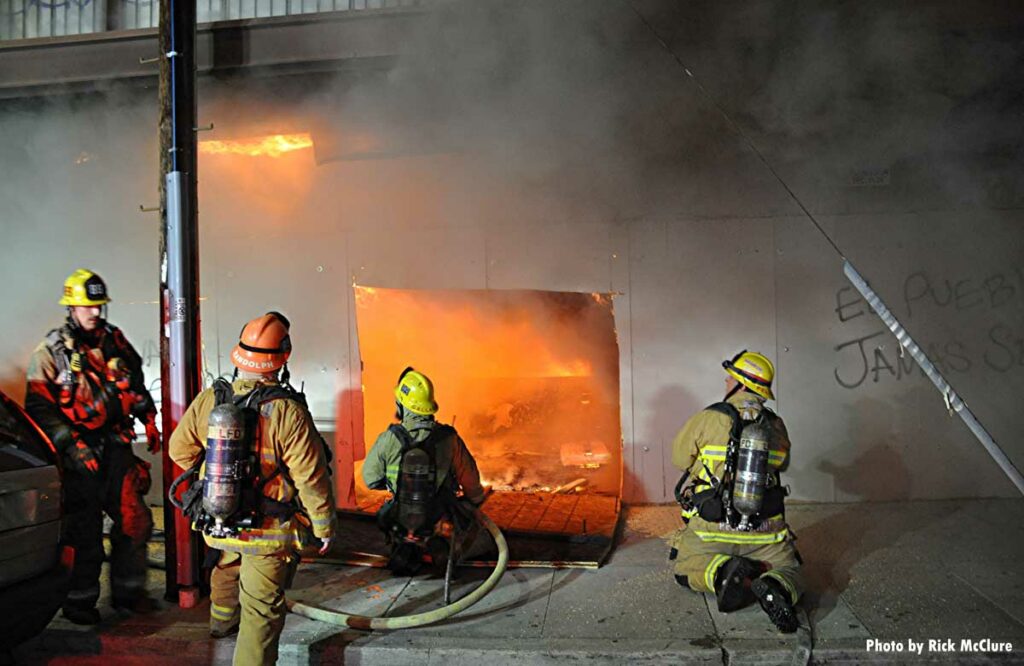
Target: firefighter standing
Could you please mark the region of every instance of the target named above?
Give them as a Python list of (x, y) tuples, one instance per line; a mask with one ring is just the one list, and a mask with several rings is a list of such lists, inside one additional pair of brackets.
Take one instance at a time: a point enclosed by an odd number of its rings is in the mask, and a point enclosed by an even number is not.
[[(404, 453), (414, 447), (430, 442), (428, 447), (434, 471), (434, 496), (429, 501), (437, 503), (436, 509), (427, 510), (433, 520), (444, 511), (444, 502), (454, 499), (456, 492), (461, 489), (463, 499), (475, 506), (481, 505), (486, 498), (476, 463), (464, 442), (452, 426), (438, 423), (434, 416), (438, 409), (432, 383), (428, 377), (410, 367), (403, 372), (394, 391), (397, 423), (378, 436), (363, 465), (362, 476), (369, 489), (388, 489), (395, 499), (384, 504), (378, 515), (379, 524), (388, 536), (392, 550), (389, 566), (395, 574), (414, 573), (420, 564), (419, 549), (395, 536), (395, 524), (399, 513), (395, 501), (399, 496), (399, 479)], [(472, 532), (463, 539), (466, 545), (472, 546), (473, 536)], [(441, 549), (430, 547), (431, 553), (436, 558), (442, 555)], [(430, 520), (426, 528), (432, 531), (434, 522)], [(439, 542), (435, 540), (427, 542), (429, 547)]]
[[(699, 592), (716, 592), (719, 611), (730, 612), (757, 600), (779, 630), (788, 633), (796, 630), (798, 622), (794, 608), (802, 592), (802, 579), (792, 535), (785, 520), (783, 502), (784, 492), (777, 474), (787, 466), (790, 444), (784, 422), (763, 404), (774, 397), (771, 387), (775, 372), (772, 363), (760, 353), (744, 351), (722, 364), (727, 374), (725, 403), (713, 405), (690, 418), (672, 442), (673, 463), (683, 471), (688, 484), (682, 493), (683, 519), (689, 525), (676, 537), (670, 558), (675, 560), (674, 568), (677, 582)], [(764, 424), (767, 435), (767, 484), (761, 511), (745, 530), (724, 516), (723, 491), (729, 494), (732, 481), (726, 473), (730, 440), (741, 423), (756, 422)]]
[(315, 427), (302, 395), (287, 385), (287, 376), (279, 380), (279, 371), (285, 367), (291, 350), (288, 319), (278, 313), (268, 313), (247, 323), (230, 358), (239, 371), (233, 383), (223, 382), (201, 392), (188, 408), (169, 440), (169, 454), (175, 463), (186, 470), (204, 459), (211, 410), (224, 399), (258, 411), (257, 424), (249, 444), (257, 462), (249, 487), (256, 489), (258, 523), (234, 536), (216, 537), (204, 534), (207, 545), (221, 553), (211, 573), (210, 632), (216, 638), (239, 630), (233, 661), (236, 665), (275, 664), (286, 612), (284, 592), (298, 564), (297, 550), (308, 543), (316, 543), (325, 554), (333, 537), (335, 510), (329, 468), (322, 439)]
[(99, 578), (104, 555), (102, 533), (104, 512), (112, 519), (110, 567), (113, 606), (118, 609), (145, 613), (154, 603), (145, 595), (146, 545), (152, 531), (152, 516), (143, 499), (150, 486), (149, 465), (133, 454), (134, 419), (143, 421), (151, 454), (161, 449), (154, 403), (144, 383), (140, 357), (119, 329), (105, 320), (105, 309), (110, 300), (104, 280), (88, 270), (78, 269), (66, 279), (60, 304), (67, 306), (67, 318), (63, 326), (50, 332), (34, 351), (27, 372), (26, 410), (41, 427), (61, 454), (64, 463), (65, 541), (76, 550), (69, 591), (62, 610), (65, 617), (77, 624), (97, 624), (101, 618), (95, 606), (100, 593)]

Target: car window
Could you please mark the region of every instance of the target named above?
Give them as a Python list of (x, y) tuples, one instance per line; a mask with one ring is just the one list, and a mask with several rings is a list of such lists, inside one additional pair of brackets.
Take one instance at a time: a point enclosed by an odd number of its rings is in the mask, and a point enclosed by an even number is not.
[(4, 400), (0, 400), (0, 472), (49, 465), (50, 458), (47, 445), (31, 425), (25, 418)]

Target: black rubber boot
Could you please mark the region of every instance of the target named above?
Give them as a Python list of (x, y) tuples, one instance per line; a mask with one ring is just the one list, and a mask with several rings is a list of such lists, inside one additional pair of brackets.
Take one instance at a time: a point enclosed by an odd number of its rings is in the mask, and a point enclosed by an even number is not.
[(422, 559), (420, 551), (416, 546), (410, 543), (400, 543), (392, 550), (387, 566), (396, 576), (411, 576), (416, 574), (420, 569), (422, 565)]
[(783, 633), (792, 633), (796, 631), (799, 625), (798, 619), (794, 608), (790, 601), (788, 593), (780, 582), (772, 577), (763, 576), (753, 581), (752, 590), (764, 611), (769, 617), (774, 625)]
[(719, 567), (715, 580), (715, 587), (718, 609), (722, 613), (732, 612), (752, 603), (754, 599), (751, 589), (751, 581), (762, 572), (761, 564), (743, 557), (732, 557)]
[(100, 612), (94, 607), (87, 608), (68, 606), (62, 607), (62, 615), (71, 622), (77, 625), (82, 625), (86, 626), (99, 624), (101, 620)]

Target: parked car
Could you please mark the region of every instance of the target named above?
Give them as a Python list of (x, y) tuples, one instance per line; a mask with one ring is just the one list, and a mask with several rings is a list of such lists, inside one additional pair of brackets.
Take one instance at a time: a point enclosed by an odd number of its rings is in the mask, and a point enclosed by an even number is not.
[(18, 404), (0, 391), (0, 654), (42, 631), (60, 607), (67, 592), (74, 550), (61, 545), (62, 499), (62, 475), (59, 457), (51, 442)]

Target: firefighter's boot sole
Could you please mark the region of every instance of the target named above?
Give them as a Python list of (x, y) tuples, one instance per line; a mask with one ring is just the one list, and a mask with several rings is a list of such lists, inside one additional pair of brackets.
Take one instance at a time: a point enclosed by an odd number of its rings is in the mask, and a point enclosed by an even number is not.
[(799, 623), (794, 607), (791, 603), (787, 593), (779, 582), (769, 577), (761, 577), (753, 581), (751, 588), (761, 607), (781, 633), (792, 633), (797, 630)]
[(726, 563), (722, 565), (716, 577), (716, 594), (718, 610), (724, 613), (732, 612), (752, 603), (754, 598), (751, 588), (751, 581), (763, 571), (758, 563), (744, 557), (732, 557)]

